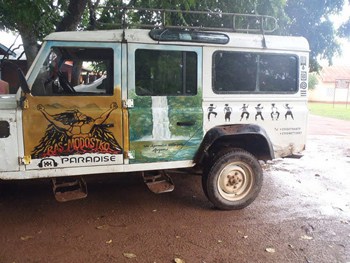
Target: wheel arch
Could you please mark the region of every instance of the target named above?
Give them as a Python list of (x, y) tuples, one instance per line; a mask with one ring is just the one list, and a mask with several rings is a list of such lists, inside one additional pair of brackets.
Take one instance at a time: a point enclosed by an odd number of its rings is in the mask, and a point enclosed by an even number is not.
[(260, 126), (252, 124), (235, 124), (233, 125), (229, 125), (217, 126), (209, 130), (204, 137), (195, 158), (195, 162), (198, 164), (203, 164), (212, 156), (226, 148), (239, 148), (249, 152), (259, 160), (269, 160), (274, 159), (274, 155), (273, 146), (265, 130)]

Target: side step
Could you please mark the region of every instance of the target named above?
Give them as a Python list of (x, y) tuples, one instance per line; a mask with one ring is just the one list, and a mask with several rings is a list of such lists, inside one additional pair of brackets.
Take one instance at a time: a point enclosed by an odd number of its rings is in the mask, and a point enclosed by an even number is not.
[(87, 195), (87, 186), (85, 180), (81, 177), (67, 177), (63, 178), (54, 178), (52, 179), (53, 187), (53, 192), (57, 201), (62, 202), (63, 202), (80, 199), (85, 198)]
[(164, 171), (148, 171), (146, 172), (142, 172), (143, 179), (150, 191), (157, 194), (162, 193), (171, 192), (173, 191), (175, 187), (173, 182), (170, 176)]

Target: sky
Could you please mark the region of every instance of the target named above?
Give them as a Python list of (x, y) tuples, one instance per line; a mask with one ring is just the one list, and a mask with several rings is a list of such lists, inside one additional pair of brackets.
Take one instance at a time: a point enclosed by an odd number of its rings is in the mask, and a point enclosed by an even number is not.
[[(350, 44), (349, 40), (341, 39), (339, 39), (340, 45), (341, 43), (342, 50), (342, 54), (333, 58), (333, 65), (345, 65), (350, 66)], [(326, 61), (325, 63), (327, 63)]]
[[(13, 44), (16, 44), (12, 47), (14, 48), (22, 44), (22, 41), (20, 36), (18, 37), (16, 42), (13, 42), (16, 40), (16, 36), (18, 36), (13, 34), (14, 33), (7, 33), (3, 31), (0, 31), (0, 43), (4, 45), (8, 48)], [(20, 47), (16, 52), (17, 54), (21, 54), (23, 50), (23, 47)]]
[(8, 47), (12, 44), (14, 39), (15, 39), (15, 36), (13, 34), (4, 32), (5, 31), (0, 31), (0, 43), (6, 46), (7, 47)]

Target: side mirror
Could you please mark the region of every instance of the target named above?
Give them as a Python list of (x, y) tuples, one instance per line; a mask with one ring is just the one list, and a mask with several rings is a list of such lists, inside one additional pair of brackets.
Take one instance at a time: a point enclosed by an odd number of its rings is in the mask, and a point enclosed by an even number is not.
[(22, 91), (26, 94), (30, 94), (31, 92), (29, 88), (28, 84), (24, 75), (24, 74), (20, 68), (18, 68), (17, 71), (18, 71), (18, 75), (20, 84)]

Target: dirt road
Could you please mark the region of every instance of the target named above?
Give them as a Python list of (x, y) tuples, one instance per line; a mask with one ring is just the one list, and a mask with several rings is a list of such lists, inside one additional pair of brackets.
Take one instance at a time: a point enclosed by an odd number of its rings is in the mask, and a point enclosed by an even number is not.
[(252, 205), (243, 210), (224, 212), (213, 209), (202, 192), (199, 176), (178, 175), (173, 177), (176, 187), (173, 193), (157, 195), (151, 193), (144, 185), (140, 177), (135, 175), (130, 179), (129, 175), (94, 177), (88, 177), (89, 195), (87, 199), (65, 203), (56, 202), (51, 192), (50, 182), (45, 180), (13, 182), (4, 182), (0, 194), (0, 262), (145, 262), (158, 263), (179, 261), (204, 263), (225, 262), (350, 262), (350, 132), (350, 122), (341, 122), (338, 128), (332, 124), (329, 128), (338, 132), (336, 136), (318, 134), (327, 134), (324, 128), (319, 128), (323, 120), (317, 120), (318, 117), (310, 116), (310, 135), (307, 149), (302, 159), (279, 159), (265, 166), (265, 177), (262, 192)]

